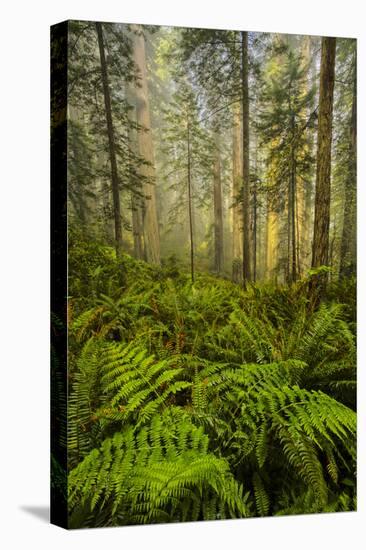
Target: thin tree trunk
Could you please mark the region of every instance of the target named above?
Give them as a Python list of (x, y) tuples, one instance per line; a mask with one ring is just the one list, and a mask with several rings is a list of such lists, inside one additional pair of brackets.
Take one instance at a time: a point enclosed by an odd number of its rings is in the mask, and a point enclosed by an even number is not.
[(71, 202), (74, 208), (78, 220), (77, 220), (81, 227), (81, 232), (84, 239), (86, 241), (88, 236), (87, 225), (87, 205), (85, 199), (83, 191), (83, 184), (79, 169), (80, 165), (79, 151), (78, 150), (75, 138), (75, 130), (71, 127), (69, 131), (69, 137), (71, 137), (70, 144), (73, 151), (75, 170), (76, 184), (79, 190), (75, 193), (70, 195)]
[(102, 23), (96, 23), (101, 66), (102, 79), (104, 96), (106, 118), (108, 135), (110, 161), (111, 167), (111, 177), (114, 213), (115, 235), (115, 245), (117, 258), (121, 257), (122, 253), (122, 229), (120, 203), (119, 182), (116, 157), (114, 131), (112, 117), (110, 94), (108, 78), (108, 71), (106, 62), (102, 27)]
[(256, 282), (257, 276), (257, 217), (257, 211), (258, 207), (257, 198), (257, 193), (258, 171), (258, 154), (257, 135), (255, 138), (255, 180), (253, 192), (253, 281)]
[[(105, 178), (102, 176), (100, 184), (100, 190), (102, 197), (103, 219), (103, 224), (106, 241), (112, 246), (115, 240), (115, 236), (114, 221), (112, 217), (113, 208), (112, 204), (111, 191)], [(102, 160), (102, 152), (97, 156), (97, 160), (104, 168), (104, 163), (107, 162), (107, 159)]]
[(292, 282), (296, 281), (297, 273), (296, 250), (297, 250), (296, 237), (296, 214), (295, 210), (296, 200), (296, 163), (294, 147), (294, 138), (295, 126), (294, 115), (292, 115), (292, 132), (291, 159), (291, 179), (290, 183), (291, 189), (291, 202), (290, 206), (291, 218), (291, 241), (292, 245), (291, 256), (291, 278)]
[(133, 192), (131, 195), (132, 222), (133, 239), (134, 247), (134, 257), (138, 259), (145, 259), (143, 243), (143, 233), (142, 214), (140, 205), (139, 200)]
[(74, 208), (77, 217), (77, 221), (80, 225), (82, 235), (85, 241), (90, 236), (88, 231), (87, 222), (89, 207), (87, 199), (83, 190), (83, 178), (82, 173), (80, 170), (81, 159), (75, 132), (77, 128), (82, 122), (82, 118), (79, 110), (71, 105), (69, 103), (68, 108), (68, 120), (70, 121), (68, 135), (68, 149), (72, 152), (76, 187), (75, 192), (69, 194), (71, 202)]
[(221, 168), (220, 149), (220, 144), (218, 135), (216, 133), (215, 138), (215, 153), (213, 177), (214, 181), (214, 191), (213, 195), (214, 209), (214, 252), (215, 250), (214, 259), (214, 268), (216, 273), (220, 274), (223, 270), (224, 256), (223, 231), (223, 221), (222, 198)]
[(149, 163), (139, 168), (144, 179), (143, 187), (145, 196), (145, 202), (143, 210), (143, 218), (145, 249), (146, 257), (148, 262), (160, 265), (160, 240), (156, 200), (154, 152), (151, 128), (146, 65), (145, 42), (141, 27), (138, 25), (130, 25), (134, 32), (134, 46), (133, 51), (134, 57), (134, 61), (139, 71), (139, 80), (138, 84), (135, 88), (136, 98), (136, 111), (137, 123), (143, 128), (138, 133), (138, 138), (139, 152), (142, 158)]
[(269, 279), (273, 280), (277, 278), (278, 255), (279, 239), (279, 215), (275, 208), (271, 197), (267, 197), (267, 213), (266, 236), (266, 272)]
[(192, 192), (191, 169), (191, 159), (190, 126), (189, 115), (187, 115), (187, 176), (188, 198), (189, 224), (190, 244), (190, 254), (191, 272), (191, 276), (192, 284), (194, 281), (194, 250), (193, 231), (192, 208)]
[[(305, 204), (306, 188), (310, 182), (306, 182), (302, 179), (297, 177), (297, 172), (295, 175), (295, 184), (296, 190), (294, 198), (295, 214), (296, 255), (296, 278), (301, 276), (302, 269), (305, 263), (306, 253), (306, 217)], [(310, 44), (311, 37), (305, 37), (300, 41), (301, 53), (304, 58), (304, 65), (307, 66), (310, 62)], [(309, 79), (307, 74), (307, 78), (302, 89), (302, 93), (305, 95), (310, 92)], [(312, 111), (308, 109), (308, 105), (303, 108), (301, 115), (307, 118)], [(308, 142), (304, 146), (303, 153), (307, 155), (308, 149)], [(309, 128), (304, 129), (308, 138)]]
[(314, 234), (313, 243), (312, 264), (312, 268), (324, 265), (328, 265), (329, 245), (330, 196), (331, 158), (332, 128), (333, 101), (335, 70), (336, 38), (322, 37), (322, 45), (320, 79), (319, 104), (318, 131), (316, 184), (315, 199)]
[[(335, 232), (335, 228), (333, 228), (332, 234), (330, 237), (329, 251), (329, 255), (328, 262), (330, 267), (333, 268), (334, 262), (334, 252)], [(330, 280), (332, 280), (332, 273), (329, 274)]]
[(291, 191), (291, 176), (288, 180), (287, 193), (287, 245), (286, 278), (286, 282), (289, 284), (291, 280), (291, 206), (292, 202), (291, 197), (292, 192)]
[[(302, 194), (298, 192), (298, 186), (296, 186), (297, 192), (295, 196), (295, 208), (296, 230), (296, 257), (297, 273), (298, 277), (301, 277), (301, 266), (300, 249), (300, 245), (301, 227), (303, 230), (303, 222), (298, 218), (300, 217), (299, 212), (299, 198), (303, 197), (303, 192)], [(304, 204), (302, 201), (302, 205)], [(304, 247), (304, 241), (303, 244)]]
[(257, 192), (256, 187), (254, 187), (253, 198), (253, 280), (255, 283), (257, 276)]
[(296, 184), (295, 167), (292, 171), (291, 184), (291, 221), (292, 253), (291, 260), (292, 264), (291, 277), (292, 282), (295, 282), (297, 277), (297, 241), (296, 234), (297, 236), (296, 227)]
[(339, 277), (345, 277), (355, 273), (356, 267), (356, 205), (357, 155), (357, 113), (356, 109), (357, 99), (357, 62), (355, 53), (354, 66), (352, 106), (350, 130), (349, 155), (348, 176), (345, 185), (344, 210), (340, 258), (340, 268)]
[(300, 278), (305, 264), (306, 252), (306, 225), (305, 202), (305, 196), (303, 182), (296, 177), (295, 184), (296, 188), (295, 201), (296, 232), (296, 253), (297, 275)]
[[(142, 219), (142, 200), (140, 188), (136, 189), (131, 186), (131, 193), (132, 229), (134, 249), (134, 257), (141, 260), (146, 260), (144, 249), (143, 220)], [(127, 129), (128, 155), (129, 174), (130, 186), (132, 185), (132, 175), (134, 171), (133, 169), (132, 154), (136, 158), (137, 144), (137, 138), (136, 131), (132, 128), (136, 118), (136, 107), (134, 103), (134, 95), (130, 86), (127, 87), (126, 97), (130, 106), (128, 117), (130, 123), (128, 129)]]
[(242, 50), (242, 65), (241, 69), (242, 89), (242, 132), (243, 154), (243, 188), (242, 192), (243, 226), (243, 284), (246, 285), (246, 282), (251, 280), (251, 264), (250, 241), (250, 190), (249, 167), (249, 106), (248, 83), (248, 32), (241, 32)]
[(233, 161), (232, 184), (232, 200), (233, 204), (232, 209), (233, 222), (232, 237), (232, 275), (233, 281), (239, 283), (242, 278), (242, 274), (241, 261), (243, 249), (242, 238), (242, 223), (243, 219), (242, 210), (242, 203), (240, 195), (242, 180), (242, 161), (241, 144), (242, 138), (241, 127), (240, 110), (239, 105), (235, 104), (233, 115)]
[[(299, 197), (299, 205), (304, 204), (302, 217), (301, 206), (299, 209), (301, 240), (301, 250), (299, 255), (300, 259), (299, 268), (304, 271), (310, 268), (311, 263), (313, 226), (313, 199), (314, 195), (315, 179), (312, 174), (311, 180), (304, 185), (298, 188), (298, 195), (302, 193), (303, 197)], [(312, 51), (312, 39), (309, 35), (306, 40), (305, 55), (305, 64), (309, 66), (309, 73), (307, 81), (307, 92), (309, 92), (314, 84), (316, 77), (316, 57)], [(314, 137), (314, 131), (311, 125), (307, 129), (307, 145), (310, 155), (313, 156), (315, 142)], [(315, 108), (315, 95), (309, 104), (307, 112), (307, 117), (313, 116)]]
[[(139, 195), (137, 190), (133, 189), (131, 191), (131, 199), (132, 221), (132, 228), (134, 248), (134, 257), (141, 260), (146, 260), (144, 249), (144, 242), (142, 212), (141, 201), (142, 199)], [(129, 129), (128, 134), (128, 140), (130, 152), (134, 151), (135, 147), (135, 143), (134, 136), (131, 135), (131, 131)], [(131, 181), (132, 163), (131, 158), (129, 158), (130, 176)]]

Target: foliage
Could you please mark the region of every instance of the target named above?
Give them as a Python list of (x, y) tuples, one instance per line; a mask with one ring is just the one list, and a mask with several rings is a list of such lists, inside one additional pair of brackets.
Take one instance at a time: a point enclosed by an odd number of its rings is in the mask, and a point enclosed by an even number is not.
[[(111, 293), (87, 294), (79, 302), (80, 314), (70, 319), (69, 484), (70, 525), (75, 527), (182, 521), (355, 509), (356, 420), (355, 415), (355, 346), (354, 324), (349, 320), (348, 307), (333, 301), (324, 301), (314, 310), (309, 305), (306, 292), (308, 279), (280, 289), (269, 285), (251, 285), (245, 290), (228, 281), (200, 273), (193, 285), (186, 273), (171, 267), (154, 268), (125, 256), (121, 259), (125, 276), (122, 288), (112, 276)], [(97, 266), (80, 263), (88, 278)], [(79, 247), (71, 247), (72, 262), (81, 257)], [(111, 256), (109, 262), (112, 275), (119, 267)], [(93, 259), (108, 252), (102, 246)]]
[(89, 514), (95, 511), (96, 520), (108, 510), (107, 524), (153, 523), (165, 521), (180, 521), (247, 516), (248, 512), (242, 489), (235, 481), (225, 460), (216, 457), (208, 451), (208, 438), (200, 428), (191, 423), (188, 415), (171, 407), (162, 415), (156, 414), (149, 424), (137, 431), (132, 425), (115, 433), (113, 437), (105, 439), (99, 449), (94, 449), (71, 473), (69, 480), (69, 501), (72, 509), (79, 505), (86, 507)]
[[(356, 40), (247, 32), (72, 21), (68, 22), (67, 107), (68, 345), (67, 380), (62, 371), (67, 362), (52, 349), (53, 392), (61, 396), (53, 401), (53, 490), (60, 502), (68, 498), (70, 527), (137, 524), (352, 510), (356, 509), (356, 121)], [(332, 69), (331, 44), (336, 48), (334, 102)], [(326, 103), (333, 120), (328, 129), (323, 111)], [(63, 328), (57, 318), (53, 319), (53, 337)], [(244, 289), (226, 278), (232, 274), (237, 283), (243, 274)], [(320, 87), (319, 71), (330, 75)]]

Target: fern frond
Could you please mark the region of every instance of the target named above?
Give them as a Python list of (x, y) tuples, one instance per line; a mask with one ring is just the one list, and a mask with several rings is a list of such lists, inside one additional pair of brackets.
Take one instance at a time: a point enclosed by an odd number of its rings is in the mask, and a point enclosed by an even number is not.
[(99, 390), (100, 380), (99, 362), (100, 342), (97, 340), (90, 339), (84, 346), (76, 362), (76, 371), (71, 382), (71, 389), (68, 404), (68, 442), (69, 458), (72, 464), (74, 464), (84, 457), (93, 447), (98, 441), (99, 428), (95, 412), (100, 405), (101, 399)]
[(152, 416), (169, 403), (174, 402), (176, 395), (190, 387), (192, 383), (181, 379), (183, 369), (176, 366), (176, 361), (167, 359), (157, 360), (142, 347), (135, 344), (105, 343), (101, 350), (100, 361), (100, 366), (102, 374), (101, 383), (106, 401), (102, 409), (98, 411), (98, 416), (112, 420), (117, 420), (125, 422), (129, 419), (134, 418), (138, 425), (150, 420)]
[(269, 513), (270, 505), (270, 501), (267, 493), (265, 489), (261, 478), (257, 471), (253, 476), (253, 485), (257, 512), (259, 516), (267, 516)]
[(161, 416), (155, 415), (152, 423), (138, 431), (130, 427), (103, 442), (99, 450), (95, 449), (69, 474), (69, 505), (75, 513), (81, 506), (97, 514), (107, 508), (112, 521), (117, 516), (120, 524), (187, 520), (192, 518), (211, 519), (218, 519), (217, 503), (220, 503), (220, 517), (245, 517), (249, 513), (242, 490), (233, 478), (226, 461), (216, 457), (207, 451), (208, 439), (203, 430), (190, 423), (188, 416), (180, 411), (172, 409)]

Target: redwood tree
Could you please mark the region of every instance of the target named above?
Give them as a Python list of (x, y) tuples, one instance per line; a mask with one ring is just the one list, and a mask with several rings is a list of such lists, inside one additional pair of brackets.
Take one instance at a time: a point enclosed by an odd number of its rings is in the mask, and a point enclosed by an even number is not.
[(131, 25), (134, 32), (133, 45), (133, 55), (135, 64), (138, 71), (138, 80), (135, 88), (136, 98), (136, 116), (137, 122), (141, 129), (138, 133), (138, 144), (140, 156), (145, 160), (145, 164), (141, 166), (140, 171), (144, 179), (143, 190), (145, 197), (145, 201), (142, 212), (145, 248), (146, 258), (149, 263), (160, 264), (160, 241), (156, 201), (154, 149), (151, 128), (149, 100), (146, 63), (145, 40), (141, 26), (137, 25)]
[(243, 167), (242, 165), (243, 175), (242, 204), (243, 224), (243, 285), (247, 281), (251, 279), (251, 271), (250, 260), (251, 256), (250, 249), (250, 189), (249, 166), (249, 104), (248, 81), (248, 33), (243, 31), (241, 34), (242, 45), (242, 69), (241, 73), (242, 85), (242, 131), (243, 153)]
[(120, 257), (122, 253), (122, 227), (120, 207), (120, 203), (119, 182), (116, 155), (116, 150), (114, 132), (108, 76), (108, 70), (106, 61), (102, 25), (101, 23), (96, 23), (96, 28), (97, 32), (100, 57), (102, 79), (106, 119), (108, 135), (109, 152), (111, 169), (111, 177), (114, 213), (115, 237), (116, 257)]
[(314, 228), (312, 258), (312, 268), (328, 264), (330, 205), (331, 150), (332, 138), (333, 103), (335, 70), (336, 38), (326, 37), (322, 38), (319, 102), (318, 129), (317, 158), (316, 180)]

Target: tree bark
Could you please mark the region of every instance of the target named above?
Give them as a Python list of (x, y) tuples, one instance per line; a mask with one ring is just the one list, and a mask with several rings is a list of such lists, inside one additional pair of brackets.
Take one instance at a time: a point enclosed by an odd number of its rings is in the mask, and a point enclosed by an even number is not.
[(312, 258), (312, 268), (328, 265), (329, 245), (330, 196), (331, 158), (333, 102), (335, 70), (336, 38), (322, 37), (322, 44), (320, 78), (319, 105), (318, 128), (317, 159), (317, 164), (315, 198), (314, 232)]
[(232, 232), (232, 275), (233, 281), (239, 283), (242, 278), (241, 260), (243, 251), (242, 236), (242, 222), (243, 220), (241, 199), (240, 195), (242, 180), (242, 163), (241, 140), (242, 133), (241, 128), (240, 110), (239, 105), (235, 104), (233, 115), (233, 148), (232, 191), (232, 203), (233, 201), (232, 212), (233, 225)]
[(214, 254), (214, 268), (216, 273), (220, 274), (223, 270), (224, 258), (223, 227), (222, 191), (221, 174), (220, 143), (217, 133), (215, 136), (215, 153), (213, 177), (214, 181), (214, 191), (213, 195), (214, 209)]
[[(142, 197), (140, 196), (141, 188), (137, 189), (131, 188), (132, 233), (133, 234), (134, 256), (137, 259), (146, 261), (144, 246), (143, 224), (142, 215)], [(137, 147), (137, 137), (135, 129), (132, 129), (134, 121), (136, 123), (136, 106), (134, 102), (134, 92), (130, 86), (126, 86), (126, 99), (128, 100), (130, 107), (128, 117), (130, 124), (127, 130), (128, 152), (129, 156), (128, 158), (130, 181), (131, 183), (132, 177), (133, 165), (131, 157), (136, 155)]]
[(101, 212), (101, 221), (103, 237), (105, 241), (110, 245), (113, 246), (115, 241), (115, 235), (113, 209), (113, 199), (109, 183), (103, 175), (105, 171), (105, 165), (109, 163), (109, 157), (108, 152), (98, 150), (95, 154), (95, 159), (97, 171), (100, 175), (98, 178), (98, 190), (97, 194), (98, 206)]
[(354, 64), (353, 89), (351, 119), (350, 128), (349, 153), (348, 178), (345, 182), (345, 187), (344, 210), (340, 257), (340, 268), (339, 277), (345, 277), (349, 276), (356, 271), (356, 205), (357, 171), (357, 77), (357, 62), (355, 53)]
[(297, 251), (296, 218), (296, 163), (294, 147), (295, 122), (293, 113), (292, 118), (292, 133), (291, 158), (291, 166), (290, 189), (290, 202), (289, 206), (290, 210), (291, 226), (291, 271), (291, 281), (294, 282), (296, 281), (297, 273)]
[(191, 144), (190, 127), (189, 114), (187, 114), (187, 179), (188, 201), (189, 225), (190, 247), (191, 278), (192, 284), (194, 281), (194, 251), (193, 228), (192, 202), (192, 191), (191, 168)]
[(117, 258), (121, 257), (122, 253), (122, 228), (120, 204), (119, 182), (115, 146), (114, 128), (113, 126), (111, 104), (108, 76), (108, 70), (106, 62), (102, 27), (102, 23), (96, 23), (101, 66), (102, 79), (104, 96), (106, 118), (108, 135), (110, 161), (111, 167), (111, 177), (113, 201), (114, 213), (115, 237), (115, 245)]
[(267, 216), (266, 239), (266, 269), (267, 275), (270, 280), (275, 280), (277, 277), (278, 255), (279, 239), (279, 216), (277, 211), (275, 210), (271, 200), (267, 197)]
[(136, 98), (136, 111), (137, 123), (143, 128), (138, 133), (138, 138), (139, 154), (148, 163), (139, 170), (145, 181), (143, 186), (145, 198), (145, 202), (143, 210), (143, 223), (145, 247), (146, 258), (148, 262), (160, 265), (160, 241), (156, 199), (154, 152), (151, 127), (146, 64), (145, 42), (141, 27), (138, 25), (130, 25), (134, 33), (134, 40), (133, 55), (135, 64), (139, 71), (139, 81), (135, 88)]
[(257, 279), (257, 253), (258, 231), (258, 202), (257, 195), (258, 173), (258, 144), (257, 135), (255, 135), (255, 164), (254, 168), (255, 174), (255, 180), (253, 190), (253, 251), (253, 255), (252, 278), (255, 283)]
[[(312, 173), (311, 180), (298, 186), (298, 193), (297, 197), (298, 205), (299, 229), (299, 244), (300, 248), (298, 269), (300, 274), (309, 269), (311, 264), (313, 221), (313, 204), (315, 181), (314, 175)], [(307, 80), (306, 92), (310, 92), (316, 79), (316, 57), (312, 50), (312, 37), (306, 37), (304, 51), (305, 65), (309, 67), (309, 72)], [(314, 131), (311, 124), (306, 130), (307, 136), (307, 147), (310, 155), (313, 155), (315, 142), (314, 137)], [(314, 116), (315, 104), (315, 95), (311, 101), (307, 109), (307, 117)]]
[(242, 132), (243, 154), (243, 164), (242, 168), (243, 172), (242, 206), (243, 222), (243, 285), (245, 286), (247, 281), (251, 281), (251, 264), (250, 241), (250, 189), (249, 166), (249, 105), (248, 82), (248, 32), (241, 31), (242, 63), (241, 71), (242, 87)]
[[(144, 251), (144, 242), (142, 213), (141, 202), (142, 198), (138, 195), (136, 190), (132, 189), (131, 192), (131, 199), (132, 221), (132, 228), (134, 248), (134, 257), (137, 259), (146, 261), (146, 257)], [(134, 137), (129, 130), (128, 135), (129, 148), (132, 152), (135, 147), (135, 142)], [(129, 163), (131, 166), (131, 159), (129, 159)]]

